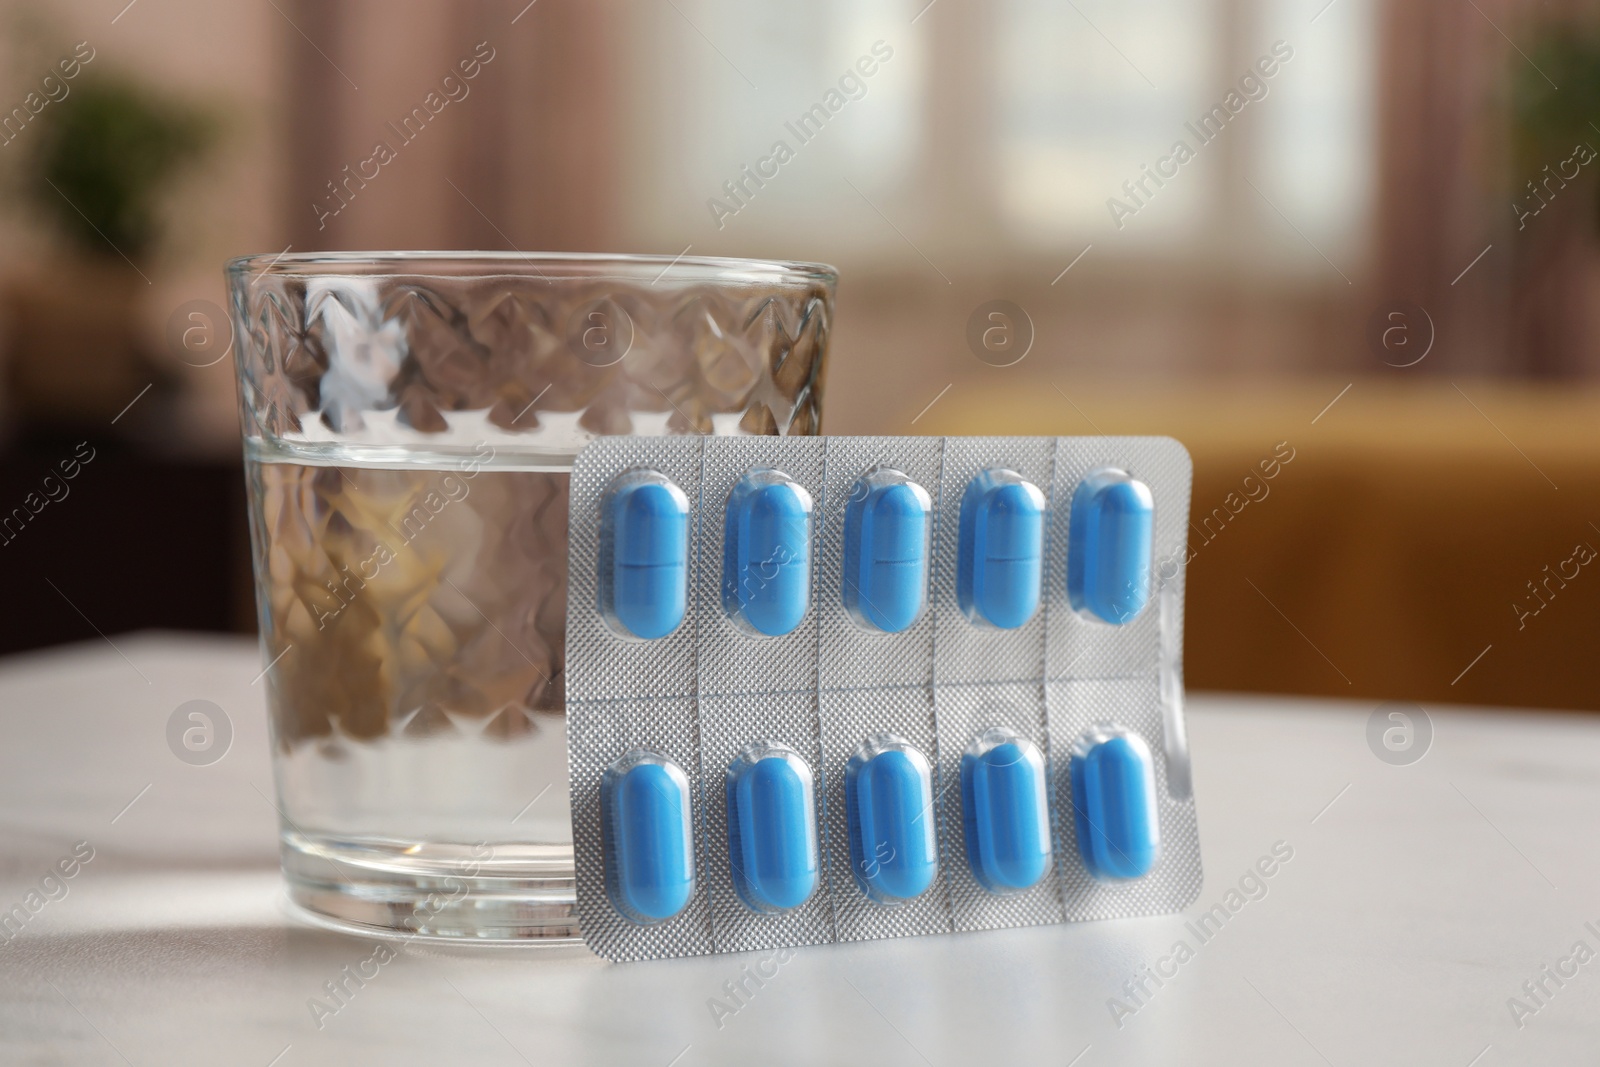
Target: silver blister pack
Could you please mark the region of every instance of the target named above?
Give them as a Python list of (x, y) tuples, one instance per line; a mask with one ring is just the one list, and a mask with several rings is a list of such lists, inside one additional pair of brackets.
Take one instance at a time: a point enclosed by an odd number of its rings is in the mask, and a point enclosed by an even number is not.
[[(675, 761), (686, 772), (692, 796), (700, 793), (700, 735), (695, 694), (695, 625), (691, 613), (674, 633), (656, 640), (621, 640), (600, 610), (600, 558), (614, 546), (603, 543), (608, 532), (599, 510), (609, 488), (634, 471), (657, 473), (675, 482), (689, 501), (698, 501), (701, 461), (698, 449), (686, 450), (672, 438), (631, 438), (622, 467), (588, 464), (576, 466), (570, 482), (567, 659), (576, 656), (586, 664), (603, 656), (607, 670), (580, 669), (578, 677), (567, 674), (566, 701), (570, 791), (577, 882), (589, 890), (578, 892), (579, 928), (597, 944), (613, 946), (606, 954), (617, 960), (702, 954), (715, 951), (704, 885), (696, 884), (690, 904), (677, 919), (645, 942), (631, 936), (639, 926), (612, 906), (605, 888), (606, 859), (600, 800), (603, 777), (610, 764), (636, 750), (655, 751)], [(698, 560), (689, 555), (686, 585), (692, 589)]]
[[(944, 447), (939, 438), (827, 438), (827, 463), (817, 572), (816, 616), (819, 635), (818, 696), (826, 782), (829, 890), (833, 901), (837, 940), (848, 941), (950, 931), (947, 886), (938, 878), (919, 897), (887, 908), (860, 889), (861, 878), (880, 862), (878, 843), (850, 843), (844, 769), (859, 747), (873, 737), (898, 744), (927, 758), (937, 784), (937, 738), (933, 699), (934, 610), (927, 604), (905, 630), (889, 634), (859, 624), (848, 601), (855, 599), (856, 615), (874, 610), (870, 600), (862, 606), (860, 584), (845, 574), (846, 513), (853, 499), (860, 502), (868, 484), (900, 481), (926, 489), (932, 514), (936, 515)], [(940, 817), (936, 804), (920, 815), (937, 839)]]
[(1183, 563), (1192, 467), (1183, 447), (1168, 438), (608, 438), (600, 438), (578, 456), (571, 482), (567, 664), (569, 766), (580, 922), (588, 946), (610, 960), (636, 960), (1180, 911), (1199, 894), (1201, 867), (1183, 715), (1182, 660)]
[[(818, 891), (797, 907), (776, 914), (754, 911), (738, 896), (729, 840), (726, 771), (749, 744), (766, 742), (790, 747), (813, 775), (812, 816), (819, 833), (823, 827), (820, 741), (817, 719), (817, 629), (811, 589), (806, 590), (805, 613), (793, 631), (777, 636), (748, 632), (721, 608), (735, 577), (725, 571), (723, 528), (729, 501), (737, 483), (753, 472), (771, 471), (788, 477), (811, 500), (813, 524), (822, 494), (824, 439), (816, 437), (703, 438), (699, 547), (701, 562), (696, 600), (699, 712), (702, 758), (705, 771), (703, 837), (709, 857), (704, 876), (710, 895), (717, 951), (744, 951), (833, 941), (832, 915), (827, 894)], [(767, 569), (780, 569), (789, 562), (776, 557), (762, 560)], [(761, 565), (749, 581), (762, 582)]]
[[(1189, 453), (1171, 439), (1155, 437), (1059, 438), (1052, 499), (1069, 502), (1076, 488), (1096, 471), (1110, 468), (1128, 473), (1149, 486), (1155, 501), (1150, 602), (1136, 618), (1115, 626), (1074, 611), (1066, 596), (1070, 506), (1057, 506), (1052, 511), (1050, 560), (1056, 571), (1047, 581), (1046, 704), (1051, 736), (1071, 743), (1101, 722), (1115, 722), (1139, 734), (1154, 754), (1163, 855), (1144, 878), (1112, 882), (1092, 878), (1081, 865), (1066, 865), (1061, 872), (1063, 904), (1068, 921), (1168, 913), (1181, 910), (1198, 897), (1201, 887), (1199, 844), (1183, 710), (1182, 649), (1185, 566), (1192, 469)], [(1074, 819), (1060, 819), (1061, 855), (1077, 854)], [(1070, 776), (1056, 775), (1056, 811), (1072, 811)]]
[[(941, 856), (959, 858), (967, 850), (960, 768), (969, 744), (987, 729), (1004, 727), (1038, 748), (1048, 770), (1049, 750), (1041, 674), (1048, 618), (1038, 609), (1019, 628), (1003, 628), (970, 618), (960, 599), (961, 503), (976, 479), (994, 472), (1008, 472), (1046, 494), (1051, 486), (1056, 441), (1048, 438), (993, 438), (948, 438), (945, 442), (939, 528), (933, 572), (933, 604), (936, 621), (935, 702), (941, 746)], [(940, 867), (950, 895), (953, 930), (964, 931), (1043, 924), (1062, 921), (1061, 899), (1053, 879), (1048, 877), (1020, 892), (992, 893), (979, 884), (969, 863), (944, 862)]]

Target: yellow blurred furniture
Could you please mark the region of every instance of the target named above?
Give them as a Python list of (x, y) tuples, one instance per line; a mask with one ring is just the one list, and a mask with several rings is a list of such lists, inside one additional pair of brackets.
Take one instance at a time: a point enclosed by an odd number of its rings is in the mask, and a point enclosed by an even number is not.
[[(1186, 682), (1196, 688), (1534, 707), (1600, 709), (1600, 388), (1430, 378), (1331, 380), (1276, 385), (1054, 381), (1019, 377), (1013, 383), (958, 384), (916, 424), (916, 432), (964, 434), (1167, 434), (1185, 443), (1194, 459), (1186, 638)], [(1261, 463), (1279, 459), (1274, 478), (1264, 478)]]

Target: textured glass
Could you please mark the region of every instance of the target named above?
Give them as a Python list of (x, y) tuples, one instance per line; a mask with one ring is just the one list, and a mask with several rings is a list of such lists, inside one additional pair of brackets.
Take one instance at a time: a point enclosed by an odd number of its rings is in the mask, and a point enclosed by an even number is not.
[[(820, 431), (820, 397), (835, 275), (823, 266), (701, 259), (391, 253), (256, 257), (229, 264), (260, 619), (290, 891), (297, 903), (338, 920), (474, 937), (571, 937), (571, 849), (565, 801), (564, 646), (568, 472), (573, 455), (597, 434), (813, 434)], [(465, 894), (437, 911), (414, 907), (440, 878), (455, 875)]]

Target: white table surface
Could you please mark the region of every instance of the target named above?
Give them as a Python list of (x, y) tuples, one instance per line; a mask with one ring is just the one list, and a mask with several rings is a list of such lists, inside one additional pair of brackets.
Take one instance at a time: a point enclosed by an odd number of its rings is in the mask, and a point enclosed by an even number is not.
[[(343, 968), (369, 957), (373, 942), (305, 926), (288, 914), (279, 880), (262, 693), (253, 641), (142, 634), (0, 661), (0, 911), (20, 901), (78, 841), (90, 841), (95, 855), (10, 943), (0, 940), (0, 1063), (139, 1065), (486, 1064), (919, 1063), (1477, 1065), (1594, 1063), (1600, 1047), (1600, 954), (1517, 1025), (1506, 1002), (1581, 942), (1600, 952), (1600, 717), (1430, 708), (1436, 735), (1425, 759), (1401, 768), (1377, 760), (1364, 739), (1372, 704), (1201, 695), (1191, 699), (1189, 720), (1207, 880), (1190, 918), (1211, 907), (1281, 840), (1294, 856), (1204, 945), (1178, 916), (801, 949), (719, 1029), (706, 1002), (765, 954), (611, 966), (580, 951), (408, 946), (319, 1029), (307, 1004)], [(221, 704), (236, 727), (232, 750), (213, 766), (186, 766), (168, 750), (164, 730), (173, 708), (195, 698)], [(1182, 937), (1195, 953), (1118, 1028), (1107, 1003), (1144, 964), (1155, 963)]]

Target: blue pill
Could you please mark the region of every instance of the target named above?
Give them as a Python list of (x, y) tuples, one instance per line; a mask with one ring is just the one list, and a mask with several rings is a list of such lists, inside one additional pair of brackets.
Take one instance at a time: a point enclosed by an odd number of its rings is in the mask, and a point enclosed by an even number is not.
[(1139, 735), (1113, 727), (1098, 727), (1075, 744), (1069, 764), (1078, 848), (1085, 867), (1093, 877), (1103, 880), (1137, 879), (1150, 871), (1159, 858), (1160, 843), (1153, 759), (1149, 747)]
[(742, 480), (731, 493), (727, 504), (724, 544), (723, 601), (725, 611), (743, 627), (761, 635), (780, 636), (792, 632), (803, 619), (809, 607), (811, 562), (810, 541), (812, 499), (804, 488), (778, 471), (756, 471)]
[(982, 888), (1000, 894), (1022, 891), (1038, 883), (1051, 868), (1052, 856), (1044, 763), (1038, 749), (1032, 743), (998, 727), (989, 731), (961, 758), (961, 779), (966, 850), (970, 869)]
[(601, 783), (602, 821), (608, 838), (606, 884), (609, 897), (617, 910), (636, 923), (658, 923), (679, 914), (688, 903), (695, 885), (694, 852), (691, 827), (689, 782), (679, 765), (665, 758), (644, 752), (609, 768)]
[(1150, 597), (1154, 519), (1153, 498), (1148, 486), (1121, 471), (1109, 470), (1092, 473), (1075, 490), (1071, 507), (1067, 563), (1069, 604), (1077, 611), (1089, 613), (1106, 623), (1121, 624), (1131, 621), (1143, 611)]
[(730, 865), (736, 890), (746, 905), (759, 912), (774, 913), (795, 909), (811, 897), (818, 883), (819, 853), (816, 829), (813, 779), (809, 768), (792, 749), (777, 745), (758, 745), (746, 750), (728, 771), (727, 798)]
[(616, 622), (637, 638), (654, 639), (674, 632), (684, 619), (687, 605), (689, 506), (686, 496), (676, 485), (656, 475), (628, 481), (607, 494), (603, 514), (610, 542), (609, 604), (602, 605)]
[(845, 509), (842, 600), (854, 618), (879, 631), (897, 634), (909, 628), (922, 612), (927, 587), (929, 517), (933, 503), (925, 489), (895, 472), (877, 472), (857, 485)]
[(846, 807), (853, 875), (867, 896), (884, 903), (897, 903), (918, 897), (930, 886), (937, 871), (937, 856), (931, 766), (920, 751), (897, 738), (884, 738), (879, 744), (869, 742), (849, 760), (846, 770)]
[(985, 471), (969, 483), (961, 502), (957, 583), (958, 602), (967, 617), (1003, 629), (1015, 629), (1025, 624), (1038, 608), (1042, 582), (1045, 497), (1037, 487), (1008, 470)]

